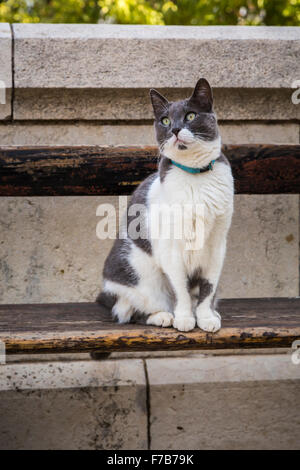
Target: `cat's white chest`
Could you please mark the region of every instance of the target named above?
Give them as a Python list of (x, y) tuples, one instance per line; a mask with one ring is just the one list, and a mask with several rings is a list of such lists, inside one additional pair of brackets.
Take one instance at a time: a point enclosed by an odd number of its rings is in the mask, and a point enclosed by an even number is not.
[[(150, 213), (153, 207), (165, 207), (171, 211), (171, 216), (161, 217), (160, 222), (160, 236), (152, 241), (154, 254), (158, 260), (167, 256), (171, 257), (178, 252), (183, 259), (188, 272), (193, 272), (201, 263), (206, 262), (203, 258), (207, 257), (210, 251), (211, 236), (219, 218), (228, 218), (230, 224), (233, 205), (233, 181), (230, 168), (223, 163), (215, 165), (214, 170), (198, 175), (188, 174), (180, 169), (172, 169), (167, 175), (163, 183), (156, 179), (149, 193)], [(195, 240), (195, 234), (200, 232), (204, 235), (196, 241), (196, 249), (186, 249), (191, 240)], [(166, 234), (170, 233), (169, 241), (161, 235), (162, 233)], [(175, 207), (181, 208), (181, 212), (176, 212)], [(176, 238), (176, 234), (181, 234), (181, 238)], [(151, 224), (151, 234), (153, 228)]]
[(223, 164), (216, 164), (214, 170), (199, 174), (191, 174), (179, 169), (172, 169), (166, 178), (165, 182), (161, 187), (160, 193), (158, 196), (160, 201), (169, 205), (180, 204), (182, 207), (187, 206), (192, 206), (194, 215), (196, 218), (199, 208), (203, 210), (205, 218), (212, 219), (227, 212), (232, 204), (233, 188), (233, 181), (230, 168)]

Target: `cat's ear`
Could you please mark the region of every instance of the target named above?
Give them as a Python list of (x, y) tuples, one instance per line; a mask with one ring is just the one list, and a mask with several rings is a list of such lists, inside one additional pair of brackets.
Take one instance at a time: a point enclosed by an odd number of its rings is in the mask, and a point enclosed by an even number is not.
[(168, 100), (157, 91), (155, 89), (151, 89), (150, 92), (150, 96), (154, 112), (155, 117), (159, 119), (164, 114), (168, 113), (169, 105), (169, 104)]
[(212, 90), (208, 82), (205, 78), (200, 78), (197, 83), (190, 99), (191, 102), (196, 102), (201, 108), (204, 112), (210, 112), (212, 111), (213, 103), (213, 97)]

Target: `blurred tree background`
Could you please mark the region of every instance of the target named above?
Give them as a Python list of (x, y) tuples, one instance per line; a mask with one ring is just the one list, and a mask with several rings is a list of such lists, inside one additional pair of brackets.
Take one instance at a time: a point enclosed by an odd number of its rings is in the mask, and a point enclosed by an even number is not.
[(300, 0), (174, 0), (170, 1), (156, 0), (0, 0), (0, 22), (71, 23), (101, 23), (171, 25), (261, 25), (300, 26)]

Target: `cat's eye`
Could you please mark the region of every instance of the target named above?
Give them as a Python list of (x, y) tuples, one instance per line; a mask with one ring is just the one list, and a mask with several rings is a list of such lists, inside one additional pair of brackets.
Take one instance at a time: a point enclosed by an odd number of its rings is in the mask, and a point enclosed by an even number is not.
[(196, 115), (195, 113), (191, 112), (186, 115), (186, 120), (189, 121), (193, 121), (195, 119)]
[(167, 117), (163, 117), (161, 121), (164, 126), (169, 126), (170, 124), (170, 119)]

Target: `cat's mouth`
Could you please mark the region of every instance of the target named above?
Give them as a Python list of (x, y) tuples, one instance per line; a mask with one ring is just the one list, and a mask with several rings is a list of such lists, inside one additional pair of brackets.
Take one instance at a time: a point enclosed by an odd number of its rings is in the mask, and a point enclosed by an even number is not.
[(186, 145), (187, 143), (186, 141), (177, 137), (176, 136), (176, 140), (174, 142), (174, 146), (178, 144), (178, 145), (183, 144), (181, 145)]

